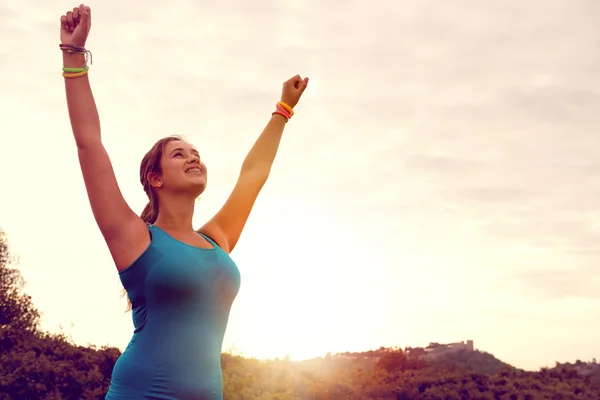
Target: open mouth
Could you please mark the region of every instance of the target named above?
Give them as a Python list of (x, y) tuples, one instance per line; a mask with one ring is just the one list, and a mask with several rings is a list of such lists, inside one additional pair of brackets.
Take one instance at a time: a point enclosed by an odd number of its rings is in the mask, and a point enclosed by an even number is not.
[(191, 168), (187, 170), (186, 169), (186, 173), (201, 173), (201, 169), (199, 168), (193, 167), (195, 168)]

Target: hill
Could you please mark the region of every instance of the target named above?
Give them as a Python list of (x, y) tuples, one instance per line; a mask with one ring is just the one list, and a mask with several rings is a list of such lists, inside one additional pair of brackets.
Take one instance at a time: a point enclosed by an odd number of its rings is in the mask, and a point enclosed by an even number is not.
[(484, 374), (497, 374), (504, 370), (515, 368), (510, 365), (501, 361), (489, 353), (476, 350), (471, 351), (463, 349), (456, 352), (443, 355), (439, 357), (428, 361), (429, 364), (434, 365), (439, 365), (456, 366), (466, 371), (474, 372)]
[[(443, 344), (433, 343), (426, 347), (408, 347), (402, 350), (406, 355), (406, 363), (413, 369), (421, 365), (456, 367), (466, 371), (487, 374), (497, 374), (504, 370), (514, 369), (514, 367), (498, 359), (489, 353), (474, 349), (472, 340), (465, 343), (457, 343)], [(319, 358), (298, 362), (299, 367), (322, 371), (339, 368), (370, 369), (374, 367), (383, 356), (400, 350), (399, 348), (381, 348), (364, 352), (349, 352), (334, 354), (329, 354), (323, 358)]]

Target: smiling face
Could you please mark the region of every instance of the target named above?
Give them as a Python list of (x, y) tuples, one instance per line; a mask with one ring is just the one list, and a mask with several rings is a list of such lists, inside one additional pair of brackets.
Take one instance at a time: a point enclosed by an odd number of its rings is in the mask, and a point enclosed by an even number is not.
[(148, 178), (151, 182), (152, 186), (160, 188), (160, 190), (192, 194), (197, 197), (204, 191), (207, 183), (207, 171), (206, 166), (202, 162), (198, 151), (190, 144), (182, 140), (173, 140), (165, 144), (160, 162), (161, 167), (161, 171), (160, 175), (156, 174)]

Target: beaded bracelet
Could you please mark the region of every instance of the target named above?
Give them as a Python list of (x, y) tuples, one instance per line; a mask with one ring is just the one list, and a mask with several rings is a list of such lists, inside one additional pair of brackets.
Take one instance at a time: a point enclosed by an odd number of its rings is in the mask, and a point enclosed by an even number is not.
[(88, 50), (83, 47), (69, 44), (59, 44), (59, 47), (63, 52), (72, 54), (73, 53), (77, 54), (81, 54), (85, 56), (85, 61), (83, 66), (81, 67), (83, 68), (87, 67), (89, 62), (89, 66), (93, 64), (93, 59), (91, 51)]

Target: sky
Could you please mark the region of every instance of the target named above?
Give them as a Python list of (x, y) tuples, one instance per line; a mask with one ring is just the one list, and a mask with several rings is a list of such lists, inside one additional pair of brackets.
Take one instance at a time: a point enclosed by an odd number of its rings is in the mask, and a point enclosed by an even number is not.
[[(89, 74), (101, 117), (103, 138), (124, 196), (134, 210), (141, 212), (147, 201), (138, 179), (139, 163), (152, 144), (164, 135), (181, 134), (198, 148), (209, 170), (209, 184), (196, 207), (195, 226), (199, 227), (220, 208), (233, 187), (243, 159), (268, 120), (285, 80), (296, 74), (310, 77), (310, 84), (287, 127), (274, 168), (232, 256), (242, 272), (242, 286), (231, 313), (223, 349), (258, 358), (289, 357), (301, 359), (338, 352), (472, 340), (476, 347), (520, 368), (533, 369), (560, 362), (600, 358), (600, 156), (600, 51), (599, 1), (389, 1), (384, 3), (316, 1), (226, 1), (128, 2), (92, 1), (92, 30), (87, 45), (95, 58)], [(60, 15), (77, 4), (64, 1), (0, 0), (0, 130), (0, 169), (4, 171), (0, 193), (0, 226), (6, 231), (36, 306), (43, 312), (42, 327), (56, 333), (61, 327), (78, 343), (126, 347), (133, 331), (115, 268), (89, 208), (67, 114), (58, 44)]]

